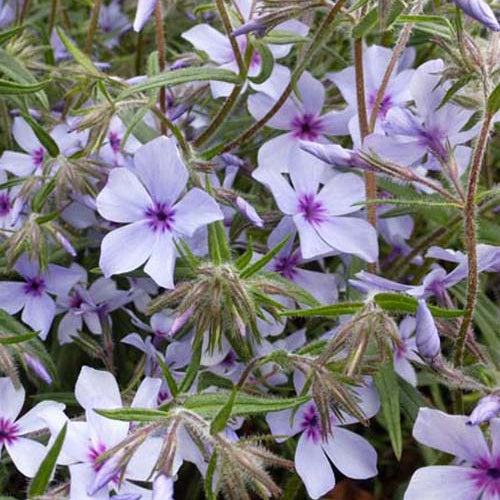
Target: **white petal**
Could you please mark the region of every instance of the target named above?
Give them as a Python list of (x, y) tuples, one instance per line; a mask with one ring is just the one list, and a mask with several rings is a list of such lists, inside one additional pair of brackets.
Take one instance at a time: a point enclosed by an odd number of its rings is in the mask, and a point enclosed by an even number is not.
[(184, 189), (186, 185), (188, 177), (188, 171), (180, 159), (175, 140), (161, 136), (149, 142), (140, 148), (136, 153), (134, 157), (134, 162), (137, 174), (148, 191), (154, 201), (170, 203), (168, 204), (173, 205)]
[(70, 496), (70, 500), (109, 500), (108, 488), (102, 488), (93, 495), (92, 496), (88, 495), (87, 491), (94, 481), (95, 473), (90, 463), (85, 463), (83, 464), (71, 465), (69, 468), (71, 477)]
[(8, 419), (14, 421), (21, 411), (25, 398), (25, 391), (22, 386), (16, 389), (9, 377), (2, 377), (0, 380), (0, 418)]
[(229, 40), (217, 30), (207, 24), (200, 24), (195, 26), (182, 34), (181, 37), (187, 40), (197, 49), (206, 52), (211, 60), (219, 64), (223, 64), (233, 60), (234, 56)]
[(112, 276), (110, 275), (128, 272), (138, 268), (150, 257), (155, 240), (155, 234), (149, 226), (147, 221), (139, 221), (114, 230), (107, 234), (102, 241), (101, 250), (101, 254), (99, 264), (106, 278)]
[(330, 253), (334, 251), (334, 247), (328, 244), (320, 235), (316, 226), (310, 223), (300, 214), (293, 216), (293, 220), (297, 228), (299, 234), (301, 254), (304, 259), (310, 259)]
[(100, 215), (106, 219), (116, 222), (133, 222), (145, 218), (145, 212), (152, 204), (151, 198), (137, 177), (130, 171), (125, 168), (115, 168), (110, 174), (106, 185), (96, 198), (96, 204)]
[(283, 213), (292, 215), (292, 214), (296, 213), (298, 202), (296, 193), (284, 177), (275, 171), (260, 167), (253, 171), (252, 176), (254, 178), (270, 189), (274, 197), (279, 208)]
[(437, 410), (426, 408), (421, 408), (414, 426), (413, 433), (413, 437), (421, 443), (432, 448), (440, 450), (466, 460), (472, 463), (481, 458), (489, 457), (490, 453), (481, 430), (478, 426), (467, 426), (468, 416), (463, 416), (449, 415)]
[(45, 340), (56, 312), (56, 307), (54, 301), (46, 294), (44, 293), (38, 297), (28, 296), (22, 314), (21, 319), (35, 331), (40, 331), (40, 339)]
[(475, 486), (474, 481), (470, 479), (474, 469), (469, 467), (451, 466), (431, 466), (418, 469), (413, 475), (403, 500), (447, 500), (477, 500), (482, 492)]
[(0, 168), (12, 173), (16, 176), (21, 177), (27, 176), (33, 173), (36, 167), (33, 159), (30, 155), (18, 152), (9, 151), (5, 151), (2, 155), (0, 159)]
[(20, 117), (15, 117), (12, 129), (12, 133), (16, 142), (22, 149), (28, 153), (30, 153), (35, 150), (42, 147), (42, 146), (32, 129), (24, 119)]
[(19, 471), (26, 476), (33, 477), (36, 473), (45, 454), (46, 450), (42, 444), (26, 438), (18, 437), (14, 442), (5, 444), (7, 450), (14, 464)]
[(151, 250), (151, 256), (147, 262), (144, 270), (158, 285), (168, 289), (174, 288), (174, 272), (176, 256), (176, 251), (171, 233), (165, 231), (165, 233), (157, 235), (154, 245)]
[(305, 72), (299, 80), (297, 86), (299, 94), (301, 98), (303, 110), (307, 113), (314, 115), (319, 115), (323, 107), (325, 94), (325, 90), (321, 82), (313, 77), (309, 72)]
[(158, 458), (162, 448), (164, 439), (160, 438), (149, 438), (137, 448), (137, 450), (132, 457), (127, 466), (126, 475), (128, 479), (143, 481), (147, 481), (149, 478)]
[(120, 391), (116, 380), (112, 374), (108, 372), (100, 370), (96, 370), (85, 365), (81, 370), (75, 386), (75, 396), (80, 405), (85, 409), (104, 408), (114, 408), (122, 406)]
[(374, 448), (368, 441), (354, 433), (336, 426), (333, 430), (333, 436), (326, 441), (321, 443), (323, 448), (332, 462), (342, 473), (348, 477), (356, 479), (366, 479), (377, 475), (377, 454)]
[(157, 398), (161, 385), (161, 380), (157, 378), (146, 377), (141, 383), (137, 390), (130, 407), (145, 408), (155, 408), (157, 405)]
[(297, 472), (304, 484), (310, 497), (314, 499), (320, 498), (334, 488), (335, 484), (335, 477), (331, 467), (318, 441), (317, 445), (303, 433), (300, 437), (297, 446), (295, 454), (295, 467)]

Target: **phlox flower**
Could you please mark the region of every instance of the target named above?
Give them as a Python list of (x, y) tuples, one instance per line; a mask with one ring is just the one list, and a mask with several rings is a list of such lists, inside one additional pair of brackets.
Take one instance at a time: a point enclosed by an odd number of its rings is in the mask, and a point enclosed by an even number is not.
[(126, 15), (122, 12), (120, 0), (113, 0), (107, 5), (102, 5), (99, 14), (98, 22), (100, 27), (109, 37), (105, 42), (105, 45), (110, 49), (118, 45), (120, 36), (124, 33), (132, 28), (132, 25)]
[(129, 272), (141, 266), (147, 261), (144, 270), (157, 284), (166, 288), (172, 288), (176, 252), (173, 238), (192, 237), (196, 230), (212, 222), (223, 219), (223, 215), (217, 203), (205, 192), (198, 188), (193, 188), (177, 202), (188, 182), (188, 171), (180, 159), (174, 140), (160, 137), (140, 147), (134, 158), (135, 169), (117, 168), (111, 171), (107, 184), (98, 196), (96, 201), (99, 214), (112, 222), (128, 224), (108, 233), (103, 239), (101, 249), (100, 266), (106, 277), (116, 274)]
[(51, 401), (44, 401), (39, 403), (24, 415), (18, 418), (25, 400), (25, 391), (23, 387), (16, 389), (9, 377), (2, 377), (0, 381), (0, 453), (4, 446), (17, 469), (26, 476), (34, 477), (48, 449), (40, 443), (23, 436), (48, 427), (48, 421), (60, 418), (65, 407), (63, 404)]
[(481, 23), (493, 31), (500, 31), (500, 25), (497, 20), (493, 11), (489, 5), (485, 0), (452, 0), (459, 7), (468, 15)]
[[(311, 157), (299, 149), (302, 140), (317, 142), (327, 142), (325, 135), (348, 135), (348, 122), (353, 112), (349, 109), (342, 111), (331, 111), (323, 113), (325, 97), (325, 89), (321, 82), (313, 77), (310, 73), (305, 72), (297, 82), (297, 88), (300, 96), (300, 100), (294, 95), (288, 98), (283, 105), (267, 123), (268, 127), (285, 132), (267, 141), (259, 150), (259, 166), (264, 166), (280, 172), (288, 172), (290, 165), (297, 162), (301, 156), (306, 158), (307, 162), (311, 163)], [(257, 120), (261, 119), (272, 107), (278, 99), (280, 95), (261, 92), (248, 97), (248, 108), (251, 115)]]
[(137, 32), (141, 31), (144, 26), (147, 22), (153, 13), (155, 9), (158, 0), (138, 0), (137, 5), (136, 13), (133, 25), (133, 29)]
[(416, 362), (421, 362), (421, 358), (417, 354), (417, 347), (415, 335), (411, 335), (415, 332), (416, 324), (415, 319), (409, 316), (402, 320), (399, 326), (400, 346), (394, 346), (393, 360), (395, 372), (413, 386), (417, 386), (417, 379), (414, 367), (412, 366), (411, 361)]
[(491, 442), (491, 447), (489, 447), (479, 427), (467, 425), (469, 417), (458, 415), (448, 415), (440, 411), (429, 408), (421, 408), (414, 426), (413, 435), (416, 440), (427, 446), (447, 453), (456, 456), (453, 465), (445, 465), (429, 466), (418, 469), (413, 475), (404, 497), (405, 500), (439, 499), (470, 500), (497, 500), (500, 496), (500, 419), (494, 419), (490, 422)]
[[(19, 195), (20, 188), (17, 185), (9, 189), (0, 189), (0, 229), (8, 229), (12, 230), (17, 228), (20, 224), (19, 216), (24, 204), (24, 200)], [(5, 172), (0, 170), (0, 184), (7, 182), (7, 176)]]
[(21, 319), (35, 331), (39, 331), (42, 339), (46, 338), (56, 312), (56, 304), (49, 294), (66, 296), (69, 291), (82, 277), (82, 269), (74, 264), (71, 268), (66, 268), (50, 263), (46, 271), (40, 271), (38, 264), (29, 260), (27, 255), (22, 255), (16, 264), (15, 269), (22, 277), (24, 281), (0, 281), (0, 307), (10, 314), (15, 314), (23, 309)]
[(321, 170), (312, 168), (307, 170), (295, 165), (290, 165), (290, 177), (293, 188), (282, 175), (267, 169), (259, 168), (253, 172), (253, 177), (263, 183), (271, 190), (278, 206), (287, 218), (291, 218), (299, 234), (301, 253), (304, 259), (314, 258), (334, 252), (353, 254), (369, 262), (376, 262), (378, 255), (377, 233), (365, 219), (345, 216), (360, 210), (355, 204), (364, 200), (365, 196), (363, 179), (353, 174), (337, 174), (319, 190)]
[(106, 138), (99, 152), (99, 156), (106, 162), (114, 166), (128, 166), (132, 165), (131, 156), (140, 148), (141, 144), (131, 133), (125, 143), (124, 140), (126, 132), (126, 128), (122, 121), (116, 115), (111, 119)]

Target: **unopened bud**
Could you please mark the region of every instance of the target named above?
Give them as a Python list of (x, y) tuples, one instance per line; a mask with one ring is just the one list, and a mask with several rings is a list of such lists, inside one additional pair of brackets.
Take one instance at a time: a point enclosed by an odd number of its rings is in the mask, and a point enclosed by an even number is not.
[(500, 394), (491, 394), (480, 399), (471, 414), (468, 422), (466, 423), (469, 425), (477, 425), (490, 420), (495, 417), (500, 416)]
[(416, 344), (419, 353), (424, 360), (430, 363), (440, 355), (440, 339), (437, 328), (431, 313), (427, 306), (426, 302), (422, 299), (420, 299), (418, 305), (416, 316)]

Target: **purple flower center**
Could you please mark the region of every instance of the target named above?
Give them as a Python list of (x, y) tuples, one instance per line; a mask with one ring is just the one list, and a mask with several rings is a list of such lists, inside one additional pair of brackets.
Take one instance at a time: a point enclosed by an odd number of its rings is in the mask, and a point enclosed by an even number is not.
[(254, 51), (254, 52), (252, 55), (250, 63), (250, 68), (252, 68), (252, 69), (260, 67), (262, 60), (260, 55), (258, 52)]
[(45, 280), (41, 277), (34, 277), (32, 278), (28, 278), (25, 283), (23, 287), (25, 294), (33, 296), (38, 297), (42, 295), (46, 288)]
[(480, 492), (487, 495), (492, 498), (500, 495), (500, 456), (490, 458), (484, 458), (478, 461), (474, 466), (476, 470), (471, 473), (471, 478)]
[(92, 446), (89, 447), (88, 452), (88, 456), (91, 462), (92, 462), (92, 466), (95, 472), (97, 472), (101, 469), (104, 462), (103, 461), (98, 463), (96, 463), (98, 457), (106, 451), (106, 445), (100, 442), (94, 447)]
[(303, 415), (300, 424), (300, 429), (306, 433), (306, 437), (316, 443), (319, 441), (321, 434), (321, 428), (319, 415), (317, 410), (314, 405), (309, 405)]
[(109, 143), (114, 153), (116, 154), (120, 152), (121, 143), (121, 139), (117, 133), (112, 131), (110, 131), (108, 135)]
[(299, 197), (299, 201), (298, 212), (303, 215), (307, 222), (314, 224), (318, 224), (326, 220), (326, 211), (321, 202), (317, 200), (314, 194), (304, 194)]
[(316, 116), (309, 113), (306, 113), (302, 115), (295, 117), (292, 122), (292, 128), (294, 136), (300, 139), (309, 140), (313, 140), (317, 138), (320, 134), (322, 130), (322, 123), (320, 118)]
[(12, 208), (12, 206), (8, 194), (4, 193), (3, 193), (1, 194), (0, 195), (0, 216), (5, 216), (9, 214)]
[(42, 166), (44, 158), (45, 152), (44, 148), (40, 147), (32, 152), (32, 157), (35, 167), (38, 168)]
[(300, 261), (300, 257), (296, 254), (290, 254), (290, 255), (277, 258), (274, 263), (274, 271), (278, 273), (283, 277), (290, 280), (293, 280), (297, 273), (296, 267)]
[[(391, 97), (388, 95), (384, 95), (379, 108), (378, 113), (378, 117), (385, 118), (389, 110), (392, 108), (393, 104)], [(371, 111), (375, 104), (376, 99), (378, 91), (378, 89), (368, 95), (368, 105)]]
[(444, 134), (438, 128), (429, 129), (425, 127), (421, 127), (419, 131), (420, 139), (420, 143), (427, 147), (437, 159), (444, 163), (447, 161), (448, 156), (448, 152), (443, 144), (443, 140), (447, 136)]
[(160, 232), (171, 231), (173, 226), (174, 221), (175, 211), (171, 206), (166, 203), (160, 202), (155, 202), (154, 206), (146, 211), (146, 216), (148, 220), (150, 227), (156, 232)]
[(81, 296), (78, 292), (75, 292), (71, 297), (69, 303), (70, 308), (75, 309), (79, 309), (82, 305), (84, 302), (83, 298)]
[(19, 431), (19, 427), (13, 422), (11, 420), (0, 417), (0, 445), (7, 444), (11, 444), (17, 439)]

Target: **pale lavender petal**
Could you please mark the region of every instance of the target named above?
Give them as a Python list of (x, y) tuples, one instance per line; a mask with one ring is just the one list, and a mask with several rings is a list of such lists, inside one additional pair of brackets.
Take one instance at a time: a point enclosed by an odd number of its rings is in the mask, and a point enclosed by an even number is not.
[(317, 228), (306, 220), (300, 213), (299, 215), (293, 215), (293, 220), (297, 228), (299, 234), (301, 253), (304, 259), (310, 259), (330, 253), (334, 251), (334, 248), (326, 242), (318, 233)]
[(25, 391), (22, 386), (16, 389), (9, 377), (2, 377), (0, 380), (0, 414), (3, 419), (15, 420), (21, 411), (25, 398)]
[(139, 221), (114, 230), (107, 234), (102, 241), (99, 264), (106, 278), (114, 274), (129, 272), (139, 267), (150, 257), (155, 240), (155, 234), (151, 229), (147, 221)]
[(0, 159), (0, 168), (9, 172), (15, 175), (15, 176), (22, 177), (30, 175), (35, 170), (36, 166), (33, 159), (31, 155), (23, 153), (11, 151), (4, 151)]
[(338, 72), (326, 74), (327, 78), (335, 84), (341, 93), (345, 101), (350, 105), (357, 109), (357, 101), (355, 81), (355, 76), (354, 67), (350, 66)]
[(46, 294), (44, 293), (39, 296), (28, 296), (21, 317), (24, 323), (28, 324), (34, 331), (40, 332), (40, 337), (43, 341), (46, 338), (56, 312), (56, 307), (54, 301)]
[(144, 26), (155, 10), (156, 4), (158, 0), (138, 0), (136, 14), (133, 25), (133, 29), (137, 32), (141, 31)]
[(335, 426), (332, 432), (332, 436), (320, 444), (332, 462), (342, 473), (348, 477), (356, 479), (366, 479), (377, 475), (377, 453), (371, 444), (365, 439), (350, 431)]
[(477, 488), (473, 479), (475, 469), (470, 467), (452, 466), (431, 466), (418, 469), (413, 475), (403, 500), (443, 499), (464, 500), (470, 500), (479, 498), (481, 490)]
[(137, 177), (132, 172), (125, 168), (116, 168), (111, 171), (106, 185), (96, 198), (97, 209), (103, 218), (116, 222), (132, 222), (144, 219), (146, 210), (153, 204), (151, 198)]
[(160, 389), (162, 381), (157, 378), (145, 377), (138, 388), (131, 403), (131, 407), (142, 408), (155, 408), (157, 405), (157, 399), (158, 393)]
[(355, 114), (356, 110), (352, 107), (348, 107), (341, 111), (331, 111), (320, 117), (321, 127), (321, 133), (326, 135), (341, 136), (348, 135), (349, 133), (348, 124), (350, 120)]
[(12, 133), (14, 138), (16, 142), (22, 149), (28, 153), (31, 153), (36, 150), (43, 147), (35, 134), (32, 129), (25, 120), (21, 117), (15, 117), (12, 128)]
[(88, 495), (87, 490), (95, 477), (95, 473), (91, 463), (80, 463), (78, 464), (70, 465), (69, 468), (71, 480), (70, 485), (70, 499), (87, 500), (109, 500), (109, 493), (106, 489), (102, 489), (93, 495)]
[[(257, 84), (251, 81), (249, 83), (250, 87), (257, 92), (269, 95), (270, 96), (279, 96), (282, 94), (291, 78), (291, 73), (289, 68), (283, 65), (275, 63), (272, 71), (270, 75), (263, 83)], [(273, 120), (274, 117), (270, 119)]]
[(82, 328), (82, 316), (78, 315), (68, 312), (61, 320), (58, 326), (58, 339), (61, 345), (72, 342)]
[(377, 234), (374, 228), (366, 220), (350, 217), (332, 217), (317, 226), (317, 230), (322, 239), (332, 248), (343, 253), (353, 254), (368, 262), (376, 262), (378, 255), (378, 247)]
[(425, 300), (420, 299), (418, 305), (416, 315), (416, 343), (419, 353), (425, 361), (432, 362), (440, 353), (440, 339), (435, 322), (430, 311), (427, 306)]
[(304, 484), (310, 497), (316, 499), (324, 495), (334, 488), (335, 484), (335, 477), (329, 462), (319, 443), (314, 443), (313, 440), (308, 438), (306, 431), (300, 436), (295, 453), (295, 467), (297, 472)]
[(336, 144), (322, 144), (309, 141), (301, 141), (300, 145), (301, 149), (327, 163), (336, 166), (350, 167), (352, 164), (352, 160), (353, 156), (352, 151), (346, 149)]
[(477, 425), (481, 423), (489, 421), (494, 418), (500, 416), (500, 395), (496, 394), (491, 394), (481, 398), (476, 405), (470, 416), (468, 423), (470, 425)]
[(193, 236), (196, 230), (215, 221), (223, 220), (224, 216), (219, 206), (215, 200), (204, 191), (198, 188), (193, 188), (173, 207), (175, 211), (174, 230), (186, 236)]
[(111, 373), (101, 370), (97, 370), (87, 366), (83, 366), (81, 370), (75, 386), (75, 396), (79, 404), (86, 410), (97, 408), (116, 408), (122, 406), (122, 402), (119, 388), (115, 379)]
[(358, 211), (364, 207), (355, 204), (364, 201), (366, 196), (364, 182), (360, 176), (349, 173), (344, 174), (339, 174), (333, 177), (322, 189), (317, 198), (327, 210), (328, 214), (335, 216), (349, 214)]
[(249, 220), (258, 227), (263, 227), (264, 223), (262, 219), (258, 214), (254, 207), (240, 196), (236, 197), (236, 204), (240, 212)]
[(86, 281), (86, 273), (84, 269), (77, 265), (73, 265), (69, 268), (65, 268), (51, 263), (48, 268), (48, 272), (44, 275), (45, 283), (49, 292), (54, 294), (63, 296), (67, 295), (71, 288), (80, 281)]
[[(300, 36), (305, 37), (309, 31), (309, 27), (305, 24), (295, 19), (291, 19), (277, 25), (270, 33), (271, 35), (274, 30), (287, 32), (294, 33)], [(274, 57), (277, 59), (284, 57), (289, 54), (290, 50), (293, 48), (293, 44), (275, 45), (270, 44), (269, 47)]]
[(299, 422), (300, 418), (296, 414), (292, 419), (292, 414), (291, 410), (282, 410), (284, 411), (271, 412), (266, 415), (266, 421), (271, 431), (274, 436), (281, 436), (276, 438), (277, 442), (282, 442), (286, 440), (288, 436), (292, 436), (296, 434), (301, 430)]
[(319, 272), (301, 269), (297, 269), (293, 281), (307, 291), (320, 302), (323, 304), (331, 304), (337, 301), (338, 299), (337, 279), (335, 274)]
[(24, 291), (24, 283), (20, 282), (0, 282), (0, 308), (11, 314), (15, 314), (21, 310), (25, 303), (27, 296)]
[(149, 142), (140, 148), (136, 153), (134, 157), (135, 171), (154, 201), (165, 202), (172, 204), (177, 200), (186, 186), (188, 178), (188, 172), (185, 166), (180, 159), (175, 140), (161, 136)]
[(468, 417), (464, 416), (448, 415), (438, 410), (427, 408), (420, 408), (417, 419), (414, 426), (413, 433), (414, 438), (421, 443), (429, 447), (454, 455), (471, 463), (475, 463), (478, 459), (489, 457), (490, 453), (483, 435), (479, 427), (467, 425)]
[(395, 372), (402, 378), (414, 387), (418, 386), (417, 385), (417, 378), (415, 370), (410, 362), (406, 358), (395, 355), (393, 360)]
[(320, 167), (315, 166), (305, 170), (301, 164), (293, 163), (295, 164), (290, 165), (289, 171), (291, 180), (298, 197), (302, 195), (316, 195), (320, 182), (321, 176), (324, 170)]
[(263, 168), (277, 172), (288, 172), (291, 165), (301, 162), (301, 164), (309, 162), (310, 165), (315, 159), (300, 149), (300, 143), (292, 133), (286, 133), (273, 138), (264, 143), (259, 149), (258, 158), (258, 162), (259, 168)]
[(157, 234), (153, 245), (150, 249), (151, 255), (146, 264), (144, 271), (159, 285), (168, 289), (174, 288), (174, 282), (173, 282), (176, 252), (171, 233), (165, 232), (166, 233)]
[(270, 189), (280, 210), (286, 214), (296, 214), (298, 201), (296, 193), (282, 175), (274, 171), (260, 167), (253, 171), (252, 176), (254, 178)]
[[(289, 98), (267, 123), (267, 126), (280, 130), (291, 130), (293, 119), (300, 113), (295, 103)], [(273, 106), (276, 101), (276, 99), (264, 93), (257, 93), (248, 97), (247, 103), (250, 114), (257, 120), (262, 119)]]
[(440, 104), (445, 93), (444, 89), (439, 91), (435, 89), (440, 84), (441, 74), (444, 69), (444, 62), (440, 59), (436, 59), (425, 62), (417, 69), (410, 85), (410, 90), (414, 99), (419, 115), (425, 117), (431, 114)]
[(325, 89), (321, 82), (313, 77), (309, 72), (304, 72), (297, 84), (298, 93), (301, 99), (301, 102), (304, 112), (314, 115), (319, 115), (322, 111), (325, 95)]
[(201, 24), (196, 26), (195, 26), (182, 34), (181, 37), (188, 41), (198, 50), (206, 52), (211, 60), (219, 64), (227, 63), (234, 60), (234, 54), (230, 44), (229, 39), (208, 24)]
[(153, 483), (153, 493), (152, 500), (174, 500), (174, 483), (172, 478), (167, 476), (163, 474), (159, 474), (155, 479)]
[(500, 456), (500, 418), (496, 418), (491, 420), (490, 424), (490, 428), (492, 447), (492, 455), (497, 457)]

